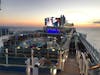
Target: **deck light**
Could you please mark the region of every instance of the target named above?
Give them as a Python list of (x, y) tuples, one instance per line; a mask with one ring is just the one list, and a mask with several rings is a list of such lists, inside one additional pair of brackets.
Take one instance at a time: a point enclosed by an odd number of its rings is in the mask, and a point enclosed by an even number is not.
[(20, 49), (22, 47), (18, 46), (17, 45), (17, 49)]
[(54, 47), (52, 50), (53, 51), (55, 51)]

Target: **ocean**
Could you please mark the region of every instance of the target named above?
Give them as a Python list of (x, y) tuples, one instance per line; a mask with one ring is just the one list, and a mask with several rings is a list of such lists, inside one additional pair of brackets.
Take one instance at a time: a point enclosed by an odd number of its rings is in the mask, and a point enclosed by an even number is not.
[(94, 46), (95, 49), (98, 49), (96, 50), (100, 52), (100, 28), (77, 28), (77, 31), (83, 33), (87, 35), (87, 38), (86, 38), (89, 43), (93, 46)]

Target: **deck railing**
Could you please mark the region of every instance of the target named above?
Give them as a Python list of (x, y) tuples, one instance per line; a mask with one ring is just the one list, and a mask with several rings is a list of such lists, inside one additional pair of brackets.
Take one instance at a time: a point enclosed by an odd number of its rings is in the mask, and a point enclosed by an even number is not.
[(87, 63), (89, 63), (89, 59), (85, 57), (87, 56), (83, 53), (79, 51), (77, 51), (77, 61), (79, 65), (80, 73), (82, 75), (88, 75), (89, 68), (89, 64)]
[[(47, 66), (41, 66), (41, 65), (39, 65), (40, 63), (37, 57), (35, 61), (35, 58), (33, 57), (34, 56), (34, 50), (31, 50), (31, 58), (28, 58), (25, 62), (27, 66), (26, 66), (26, 73), (27, 75), (39, 75), (40, 68), (42, 70), (44, 69), (45, 70), (45, 72), (48, 72), (48, 74), (47, 75), (56, 75), (57, 74), (57, 67), (52, 65), (47, 67)], [(48, 71), (46, 71), (47, 69)], [(42, 69), (41, 68), (42, 68)]]
[[(87, 42), (87, 40), (82, 36), (82, 34), (79, 34), (79, 37), (78, 38), (79, 38), (79, 40), (82, 42), (86, 49), (86, 52), (82, 52), (78, 49), (76, 44), (77, 54), (76, 55), (77, 55), (77, 61), (79, 65), (80, 73), (82, 75), (84, 74), (84, 75), (99, 75), (100, 74), (100, 53), (97, 52), (97, 50), (89, 42)], [(90, 54), (88, 55), (88, 54)], [(89, 55), (91, 55), (89, 56)]]
[(94, 48), (95, 47), (91, 45), (82, 35), (82, 34), (79, 33), (79, 38), (85, 47), (86, 47), (87, 51), (91, 56), (94, 61), (94, 64), (100, 63), (100, 53)]

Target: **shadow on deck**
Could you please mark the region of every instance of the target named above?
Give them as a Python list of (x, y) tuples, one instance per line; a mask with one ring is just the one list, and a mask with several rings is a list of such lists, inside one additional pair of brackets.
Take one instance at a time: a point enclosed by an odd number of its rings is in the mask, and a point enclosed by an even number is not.
[(0, 75), (27, 75), (24, 73), (12, 72), (4, 71), (0, 71)]

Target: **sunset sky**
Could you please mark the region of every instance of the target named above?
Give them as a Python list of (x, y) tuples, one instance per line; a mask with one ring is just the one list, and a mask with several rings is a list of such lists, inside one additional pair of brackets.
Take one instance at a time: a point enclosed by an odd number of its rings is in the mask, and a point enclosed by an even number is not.
[(61, 13), (62, 15), (63, 13), (68, 21), (68, 22), (72, 22), (76, 25), (74, 26), (82, 26), (80, 27), (86, 26), (97, 27), (99, 26), (100, 28), (100, 0), (1, 0), (1, 8), (2, 10), (0, 12), (0, 25), (13, 25), (13, 26), (17, 25), (22, 26), (43, 26), (44, 24), (44, 18), (47, 17), (52, 17), (52, 16), (56, 17), (60, 17)]

